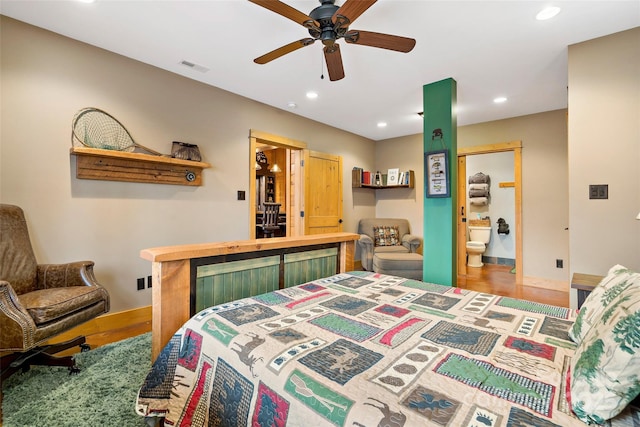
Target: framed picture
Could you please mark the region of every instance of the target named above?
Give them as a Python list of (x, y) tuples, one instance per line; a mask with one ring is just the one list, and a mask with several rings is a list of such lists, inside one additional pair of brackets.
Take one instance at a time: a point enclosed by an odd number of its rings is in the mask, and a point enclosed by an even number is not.
[(395, 168), (391, 169), (388, 169), (387, 178), (387, 184), (385, 185), (398, 185), (399, 172), (399, 168)]
[(425, 153), (425, 171), (426, 193), (426, 197), (430, 198), (441, 197), (450, 197), (450, 187), (448, 150), (440, 150)]

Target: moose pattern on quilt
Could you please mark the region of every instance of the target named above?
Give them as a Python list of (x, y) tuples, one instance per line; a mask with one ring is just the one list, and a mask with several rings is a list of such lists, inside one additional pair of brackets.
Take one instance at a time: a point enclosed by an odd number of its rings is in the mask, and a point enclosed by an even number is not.
[(576, 314), (573, 310), (379, 274), (361, 271), (339, 274), (297, 286), (205, 309), (189, 320), (173, 337), (153, 365), (137, 396), (136, 409), (140, 415), (165, 417), (165, 426), (417, 426), (585, 426), (568, 409), (566, 395), (568, 368), (576, 346), (567, 336)]

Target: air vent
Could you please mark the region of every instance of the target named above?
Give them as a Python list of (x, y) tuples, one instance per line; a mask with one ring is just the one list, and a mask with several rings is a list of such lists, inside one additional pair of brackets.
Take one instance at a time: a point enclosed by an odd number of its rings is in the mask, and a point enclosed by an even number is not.
[(180, 64), (200, 72), (205, 73), (209, 71), (209, 68), (194, 63), (186, 60), (181, 60)]

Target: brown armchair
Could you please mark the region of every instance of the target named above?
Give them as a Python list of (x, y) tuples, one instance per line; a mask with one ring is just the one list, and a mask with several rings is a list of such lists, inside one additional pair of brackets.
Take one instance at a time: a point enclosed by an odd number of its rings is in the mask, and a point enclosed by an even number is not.
[(83, 336), (63, 343), (47, 345), (48, 340), (61, 333), (109, 311), (110, 302), (108, 293), (94, 278), (92, 261), (84, 261), (65, 264), (37, 264), (32, 248), (23, 211), (17, 206), (0, 204), (0, 355), (1, 381), (18, 370), (27, 371), (31, 365), (67, 366), (72, 373), (78, 371), (71, 356), (57, 357), (53, 354), (80, 345), (83, 351), (88, 349)]

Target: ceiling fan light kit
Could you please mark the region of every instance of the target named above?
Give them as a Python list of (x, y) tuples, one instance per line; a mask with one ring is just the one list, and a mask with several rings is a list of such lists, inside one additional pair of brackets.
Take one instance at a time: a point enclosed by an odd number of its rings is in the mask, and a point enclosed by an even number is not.
[(301, 48), (311, 45), (317, 40), (321, 41), (324, 46), (324, 54), (330, 81), (336, 81), (345, 77), (340, 47), (336, 41), (342, 38), (346, 43), (374, 47), (406, 53), (411, 51), (415, 45), (415, 39), (387, 34), (358, 30), (349, 30), (349, 26), (363, 13), (378, 0), (348, 0), (341, 6), (335, 5), (335, 0), (318, 0), (321, 4), (307, 15), (288, 5), (278, 0), (248, 0), (251, 2), (272, 11), (301, 25), (307, 29), (311, 38), (304, 38), (290, 43), (254, 59), (256, 64), (265, 64)]

